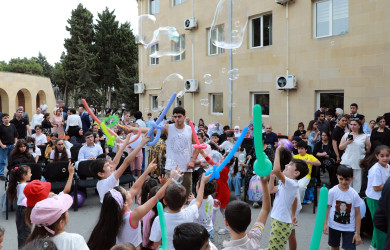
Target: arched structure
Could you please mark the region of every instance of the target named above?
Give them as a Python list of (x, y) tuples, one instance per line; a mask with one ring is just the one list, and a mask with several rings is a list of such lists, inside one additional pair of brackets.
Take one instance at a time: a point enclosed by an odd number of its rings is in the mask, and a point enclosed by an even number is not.
[(5, 113), (9, 113), (9, 98), (7, 92), (2, 88), (0, 88), (0, 112)]
[(42, 90), (41, 90), (37, 93), (36, 98), (36, 107), (39, 107), (42, 103), (43, 100), (46, 104), (46, 95), (44, 91)]

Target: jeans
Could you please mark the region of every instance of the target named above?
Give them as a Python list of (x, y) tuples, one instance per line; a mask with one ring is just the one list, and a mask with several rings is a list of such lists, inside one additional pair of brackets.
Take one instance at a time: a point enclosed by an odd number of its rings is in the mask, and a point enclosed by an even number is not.
[(229, 172), (229, 176), (228, 183), (229, 188), (232, 192), (234, 186), (235, 195), (237, 196), (240, 196), (241, 194), (241, 172), (237, 172), (235, 176), (231, 176), (233, 175)]
[(0, 148), (0, 176), (4, 176), (4, 169), (7, 164), (8, 159), (9, 161), (10, 154), (12, 151), (14, 147), (14, 145), (6, 145), (6, 149)]

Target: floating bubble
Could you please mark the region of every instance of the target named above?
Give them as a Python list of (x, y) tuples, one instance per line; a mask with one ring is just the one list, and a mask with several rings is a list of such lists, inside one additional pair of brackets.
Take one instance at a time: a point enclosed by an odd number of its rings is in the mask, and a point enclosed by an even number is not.
[(205, 74), (203, 77), (204, 83), (207, 84), (212, 84), (213, 82), (211, 74)]
[(230, 80), (234, 80), (238, 79), (239, 75), (239, 70), (236, 68), (233, 69), (228, 72), (228, 76)]
[(235, 49), (240, 47), (243, 41), (248, 20), (246, 0), (220, 0), (217, 6), (214, 16), (213, 22), (211, 26), (210, 31), (211, 42), (216, 46), (225, 49)]
[(177, 98), (182, 98), (185, 92), (184, 85), (184, 80), (183, 76), (177, 73), (171, 73), (163, 82), (161, 88), (161, 90), (157, 98), (158, 104), (158, 109), (159, 111), (163, 110), (168, 103), (173, 93), (176, 92), (177, 96)]
[(153, 41), (153, 31), (159, 28), (155, 15), (152, 15), (145, 14), (143, 15), (138, 16), (137, 31), (135, 35), (138, 42), (142, 44), (146, 47)]
[(181, 39), (179, 34), (176, 29), (176, 28), (167, 26), (169, 27), (161, 27), (157, 29), (153, 32), (153, 37), (152, 42), (148, 45), (150, 57), (157, 58), (164, 56), (177, 56), (182, 54), (185, 50), (185, 43), (184, 39)]
[(209, 106), (209, 100), (207, 99), (200, 99), (200, 104), (203, 106)]
[(224, 74), (228, 71), (227, 70), (226, 68), (221, 68), (221, 73)]
[(173, 170), (171, 171), (173, 175), (174, 175), (173, 180), (176, 184), (181, 184), (183, 181), (183, 176), (182, 174), (178, 174), (180, 173), (176, 170)]

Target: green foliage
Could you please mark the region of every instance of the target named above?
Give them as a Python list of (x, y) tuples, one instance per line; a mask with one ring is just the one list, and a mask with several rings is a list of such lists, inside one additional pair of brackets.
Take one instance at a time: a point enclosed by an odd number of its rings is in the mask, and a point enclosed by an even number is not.
[(6, 71), (10, 72), (21, 73), (36, 75), (41, 75), (43, 74), (43, 70), (42, 66), (38, 63), (37, 63), (35, 58), (28, 59), (26, 58), (20, 59), (22, 58), (14, 58), (9, 61), (8, 66), (7, 64), (3, 62), (0, 66), (2, 69), (2, 71)]
[(40, 51), (37, 58), (36, 57), (36, 62), (41, 66), (43, 70), (42, 75), (51, 79), (52, 79), (53, 74), (53, 70), (54, 70), (53, 66), (49, 64), (45, 56), (42, 55)]

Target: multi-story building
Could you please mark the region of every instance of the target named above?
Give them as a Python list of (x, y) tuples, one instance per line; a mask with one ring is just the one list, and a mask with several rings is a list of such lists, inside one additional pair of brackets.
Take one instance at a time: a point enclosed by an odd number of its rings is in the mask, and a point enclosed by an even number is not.
[[(387, 81), (390, 77), (390, 15), (390, 0), (300, 0), (290, 1), (288, 5), (277, 4), (274, 0), (231, 0), (233, 11), (237, 2), (245, 2), (248, 22), (241, 46), (233, 51), (215, 47), (211, 41), (210, 36), (219, 36), (209, 32), (218, 2), (217, 0), (204, 1), (186, 0), (138, 0), (139, 14), (151, 14), (155, 16), (159, 26), (175, 26), (186, 49), (182, 55), (175, 57), (150, 58), (149, 54), (158, 48), (158, 44), (149, 51), (139, 44), (139, 64), (140, 82), (145, 83), (145, 90), (140, 96), (140, 110), (158, 115), (158, 105), (156, 99), (165, 78), (172, 73), (179, 73), (186, 79), (197, 79), (199, 85), (196, 92), (186, 94), (175, 103), (186, 108), (187, 116), (196, 121), (202, 117), (207, 124), (218, 121), (225, 124), (245, 126), (252, 118), (252, 109), (254, 104), (261, 104), (263, 108), (263, 121), (273, 125), (274, 131), (291, 135), (301, 120), (307, 126), (308, 122), (314, 118), (314, 113), (323, 102), (331, 109), (341, 108), (348, 114), (350, 103), (356, 103), (360, 106), (358, 112), (366, 115), (366, 121), (390, 111), (390, 85)], [(296, 76), (297, 85), (295, 89), (287, 90), (277, 90), (277, 78), (280, 74)], [(185, 30), (184, 21), (191, 17), (197, 18), (197, 27), (191, 30)], [(223, 70), (238, 69), (239, 77), (232, 82)], [(212, 84), (204, 84), (204, 74), (211, 74)], [(224, 23), (218, 23), (221, 34), (228, 25), (228, 20)]]

